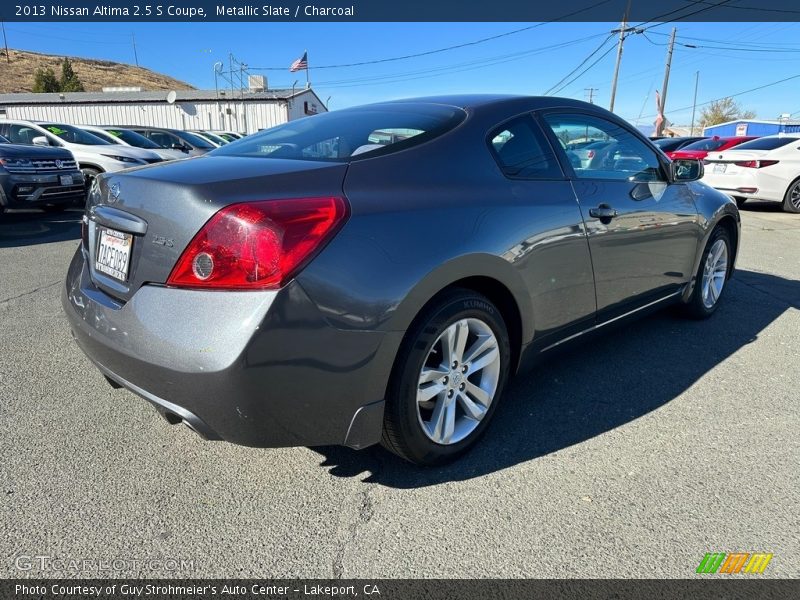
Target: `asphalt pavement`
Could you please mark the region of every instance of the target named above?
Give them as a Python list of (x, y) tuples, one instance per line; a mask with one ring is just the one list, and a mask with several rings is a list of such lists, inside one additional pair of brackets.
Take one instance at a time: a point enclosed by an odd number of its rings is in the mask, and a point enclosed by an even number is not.
[[(776, 206), (754, 203), (743, 210), (743, 239), (737, 272), (716, 315), (708, 321), (686, 321), (670, 311), (659, 313), (554, 357), (513, 382), (482, 444), (457, 463), (433, 470), (414, 468), (377, 447), (359, 452), (343, 448), (252, 449), (202, 440), (183, 426), (168, 426), (145, 401), (126, 391), (112, 389), (73, 343), (59, 300), (63, 278), (79, 236), (79, 212), (47, 216), (29, 211), (2, 216), (0, 233), (0, 577), (365, 577), (691, 577), (707, 552), (769, 552), (775, 555), (763, 576), (798, 577), (800, 568), (800, 216), (781, 213)], [(71, 568), (87, 559), (88, 571)], [(90, 566), (116, 560), (116, 567)]]

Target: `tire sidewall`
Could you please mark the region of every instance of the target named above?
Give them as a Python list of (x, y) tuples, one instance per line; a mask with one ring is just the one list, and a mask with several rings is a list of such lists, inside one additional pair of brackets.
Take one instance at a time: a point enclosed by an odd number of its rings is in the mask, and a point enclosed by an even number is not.
[[(398, 375), (392, 399), (397, 405), (393, 407), (399, 420), (406, 452), (415, 462), (426, 464), (437, 464), (449, 461), (462, 454), (475, 444), (486, 431), (502, 396), (508, 377), (510, 365), (510, 345), (506, 326), (497, 308), (483, 296), (474, 293), (462, 292), (443, 300), (433, 311), (420, 321), (405, 345), (403, 359), (398, 365)], [(467, 318), (478, 318), (490, 327), (498, 343), (501, 364), (497, 388), (487, 413), (473, 432), (465, 439), (451, 445), (440, 445), (429, 439), (424, 432), (418, 418), (416, 397), (420, 372), (432, 347), (444, 330), (455, 322)]]
[(783, 208), (784, 211), (789, 213), (796, 214), (800, 213), (800, 209), (792, 206), (791, 201), (791, 194), (792, 190), (800, 185), (800, 179), (799, 179), (792, 182), (787, 189), (784, 197)]

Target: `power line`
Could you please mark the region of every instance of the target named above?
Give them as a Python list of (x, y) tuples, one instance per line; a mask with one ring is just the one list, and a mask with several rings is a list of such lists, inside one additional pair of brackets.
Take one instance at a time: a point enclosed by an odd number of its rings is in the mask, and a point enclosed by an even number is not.
[(577, 66), (554, 85), (549, 88), (543, 95), (549, 95), (564, 88), (561, 84), (576, 72), (594, 56), (613, 38), (613, 34), (609, 34), (601, 43), (601, 44), (596, 48), (577, 65)]
[[(324, 69), (343, 68), (385, 63), (422, 57), (480, 44), (534, 29), (541, 27), (550, 23), (561, 21), (570, 17), (592, 9), (598, 7), (611, 1), (612, 0), (602, 0), (591, 5), (571, 12), (550, 21), (539, 23), (499, 34), (459, 44), (418, 53), (404, 55), (380, 59), (350, 63), (314, 66), (315, 69)], [(251, 70), (268, 71), (285, 71), (288, 67), (250, 67)]]

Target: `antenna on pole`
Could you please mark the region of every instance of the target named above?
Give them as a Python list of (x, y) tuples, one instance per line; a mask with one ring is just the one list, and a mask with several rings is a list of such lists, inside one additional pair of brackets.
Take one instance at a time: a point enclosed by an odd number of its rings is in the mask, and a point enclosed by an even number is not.
[(137, 50), (135, 38), (135, 33), (131, 33), (133, 49), (135, 59), (135, 63), (138, 68), (139, 64)]
[(7, 61), (10, 65), (10, 57), (7, 40), (5, 28), (4, 23), (4, 21), (0, 21), (0, 26), (2, 26), (2, 29), (4, 41), (5, 51)]

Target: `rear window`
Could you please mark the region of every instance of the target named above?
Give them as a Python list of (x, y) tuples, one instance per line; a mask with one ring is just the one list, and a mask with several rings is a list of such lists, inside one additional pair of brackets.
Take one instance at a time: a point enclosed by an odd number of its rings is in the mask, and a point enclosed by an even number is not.
[(659, 147), (662, 151), (667, 152), (676, 150), (682, 147), (682, 145), (686, 143), (686, 140), (681, 138), (664, 138), (656, 140), (652, 142)]
[(463, 120), (465, 113), (459, 108), (440, 105), (411, 103), (399, 103), (394, 105), (378, 105), (337, 111), (304, 118), (281, 125), (247, 137), (234, 144), (216, 149), (212, 154), (219, 155), (293, 159), (334, 162), (348, 162), (354, 159), (372, 157), (405, 149), (432, 139), (452, 129)]
[(719, 139), (707, 139), (694, 142), (683, 147), (679, 150), (692, 151), (713, 151), (719, 148), (725, 144), (727, 140)]
[(800, 142), (800, 138), (790, 137), (771, 136), (761, 138), (740, 144), (735, 147), (736, 150), (772, 150), (789, 144), (793, 142), (797, 143)]

